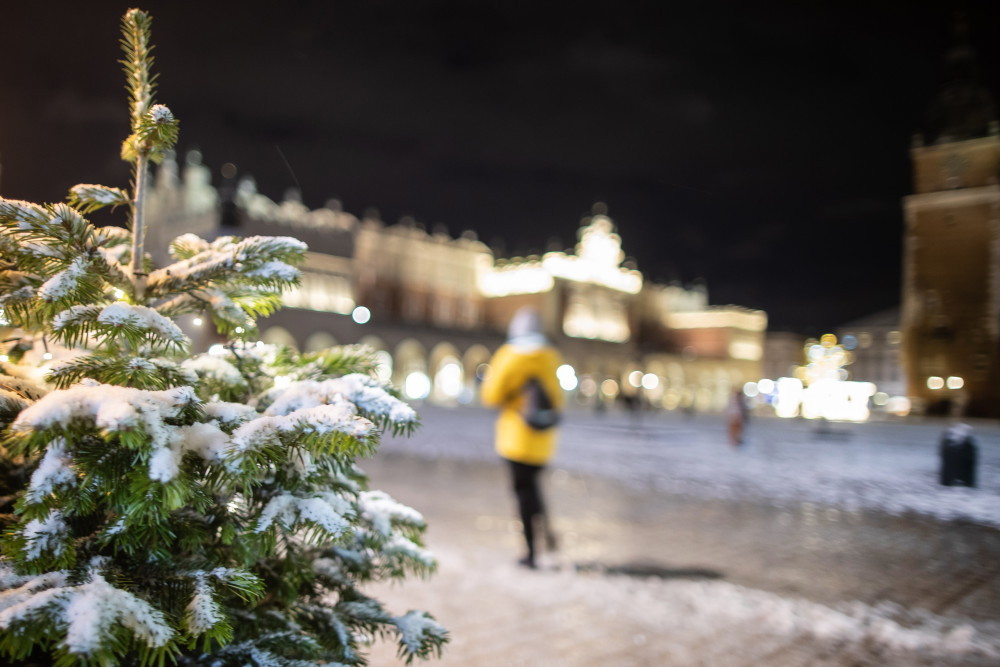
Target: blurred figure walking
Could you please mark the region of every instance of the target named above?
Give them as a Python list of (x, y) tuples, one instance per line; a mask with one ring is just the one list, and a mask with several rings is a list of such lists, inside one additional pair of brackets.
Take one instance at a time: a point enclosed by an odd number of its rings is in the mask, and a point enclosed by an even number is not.
[(731, 396), (726, 410), (729, 441), (733, 447), (740, 447), (744, 442), (744, 432), (748, 415), (748, 409), (741, 390), (735, 390)]
[(536, 568), (536, 523), (540, 523), (550, 549), (554, 548), (554, 538), (548, 525), (538, 477), (555, 452), (557, 441), (557, 427), (564, 400), (556, 372), (562, 361), (560, 355), (545, 337), (540, 316), (537, 310), (527, 307), (516, 312), (509, 326), (507, 343), (500, 347), (489, 363), (490, 368), (481, 388), (481, 399), (484, 405), (500, 408), (495, 431), (496, 452), (509, 463), (528, 554), (518, 562), (529, 568)]

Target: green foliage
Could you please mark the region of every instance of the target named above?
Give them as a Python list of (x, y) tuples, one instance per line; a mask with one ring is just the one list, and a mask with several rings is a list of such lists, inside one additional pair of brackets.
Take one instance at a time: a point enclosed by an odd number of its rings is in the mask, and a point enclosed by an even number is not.
[[(382, 431), (408, 432), (418, 424), (415, 413), (373, 376), (378, 364), (371, 350), (351, 346), (305, 354), (245, 340), (256, 330), (256, 319), (277, 309), (281, 290), (296, 284), (306, 246), (293, 238), (225, 237), (209, 241), (185, 234), (171, 244), (173, 263), (157, 269), (142, 253), (141, 229), (95, 228), (84, 216), (102, 207), (128, 206), (133, 222), (142, 218), (142, 193), (84, 183), (71, 189), (67, 202), (47, 205), (0, 199), (0, 525), (0, 661), (78, 665), (365, 664), (362, 648), (371, 638), (394, 637), (406, 662), (438, 654), (447, 632), (421, 611), (395, 617), (360, 589), (368, 581), (432, 573), (436, 563), (422, 545), (423, 520), (418, 513), (369, 488), (354, 460), (375, 452)], [(176, 142), (178, 123), (167, 107), (155, 104), (148, 14), (130, 9), (123, 20), (123, 59), (131, 105), (131, 133), (121, 152), (143, 177), (147, 161), (163, 155)], [(208, 354), (190, 355), (190, 342), (173, 319), (186, 313), (211, 317), (221, 334), (234, 337)]]
[(123, 18), (121, 43), (124, 55), (121, 61), (130, 95), (130, 113), (132, 134), (123, 142), (121, 154), (124, 161), (135, 162), (142, 156), (147, 156), (158, 163), (174, 145), (178, 136), (178, 122), (167, 107), (153, 104), (156, 78), (151, 72), (154, 60), (150, 43), (151, 17), (139, 9), (130, 9)]

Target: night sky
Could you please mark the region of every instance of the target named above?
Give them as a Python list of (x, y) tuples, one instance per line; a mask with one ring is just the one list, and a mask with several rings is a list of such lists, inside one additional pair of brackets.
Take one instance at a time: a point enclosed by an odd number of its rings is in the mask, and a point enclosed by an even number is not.
[[(965, 7), (984, 80), (996, 94), (1000, 79), (999, 2), (937, 3), (556, 2), (490, 3), (474, 1), (174, 2), (140, 4), (153, 14), (160, 101), (181, 118), (181, 151), (198, 146), (216, 177), (227, 161), (256, 178), (260, 191), (279, 200), (288, 186), (300, 186), (305, 203), (316, 208), (335, 196), (356, 216), (376, 207), (388, 223), (410, 214), (430, 228), (443, 223), (453, 236), (468, 228), (509, 256), (573, 246), (578, 223), (596, 201), (606, 202), (629, 254), (649, 279), (707, 282), (712, 304), (731, 303), (768, 310), (772, 328), (814, 333), (898, 304), (902, 221), (900, 198), (912, 188), (908, 148), (940, 86), (956, 10)], [(53, 202), (79, 181), (126, 186), (129, 168), (117, 158), (120, 142), (127, 134), (127, 116), (117, 42), (119, 18), (129, 5), (112, 2), (6, 2), (0, 5), (0, 195)]]

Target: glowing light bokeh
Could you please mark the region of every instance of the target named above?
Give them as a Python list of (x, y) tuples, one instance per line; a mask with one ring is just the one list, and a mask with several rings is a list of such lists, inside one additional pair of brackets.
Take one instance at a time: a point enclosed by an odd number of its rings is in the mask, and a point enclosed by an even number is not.
[(912, 406), (910, 399), (905, 396), (892, 396), (887, 402), (885, 408), (887, 413), (898, 416), (905, 417), (910, 413)]
[(561, 386), (564, 391), (571, 391), (577, 388), (579, 384), (575, 370), (571, 365), (563, 364), (557, 370), (557, 377)]
[(431, 386), (430, 378), (424, 373), (420, 371), (414, 371), (407, 375), (404, 381), (403, 391), (407, 398), (415, 400), (423, 400), (430, 394)]
[(926, 385), (929, 389), (933, 390), (937, 390), (941, 389), (945, 386), (945, 382), (943, 378), (936, 376), (929, 376), (926, 381)]
[(960, 389), (964, 387), (964, 378), (957, 376), (949, 376), (946, 381), (946, 385), (948, 389), (955, 390)]
[(656, 389), (659, 385), (659, 377), (652, 373), (647, 373), (642, 376), (641, 383), (642, 387), (647, 390), (652, 390)]
[(802, 415), (809, 419), (824, 418), (829, 420), (858, 422), (867, 420), (870, 415), (868, 399), (876, 393), (874, 384), (866, 382), (853, 382), (824, 379), (811, 384), (802, 394)]
[(374, 376), (381, 382), (386, 383), (390, 382), (392, 376), (393, 362), (392, 356), (388, 352), (383, 350), (379, 350), (373, 355), (376, 362), (374, 370)]
[(436, 391), (446, 398), (453, 399), (458, 397), (463, 387), (463, 371), (461, 365), (456, 361), (448, 361), (443, 363), (435, 376), (434, 383)]
[(792, 418), (798, 416), (804, 390), (802, 381), (797, 378), (782, 377), (778, 379), (776, 388), (777, 392), (777, 397), (774, 405), (776, 416), (783, 418)]
[(366, 306), (356, 306), (352, 312), (352, 317), (353, 321), (359, 324), (364, 324), (370, 321), (371, 317), (371, 312)]

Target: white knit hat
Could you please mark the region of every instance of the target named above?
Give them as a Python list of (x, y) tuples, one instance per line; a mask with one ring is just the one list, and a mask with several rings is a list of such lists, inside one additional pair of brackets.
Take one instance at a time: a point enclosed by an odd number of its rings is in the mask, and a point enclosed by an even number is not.
[(511, 321), (508, 328), (508, 339), (520, 338), (533, 335), (539, 335), (543, 333), (543, 328), (540, 314), (536, 308), (528, 306), (519, 309), (514, 316)]

